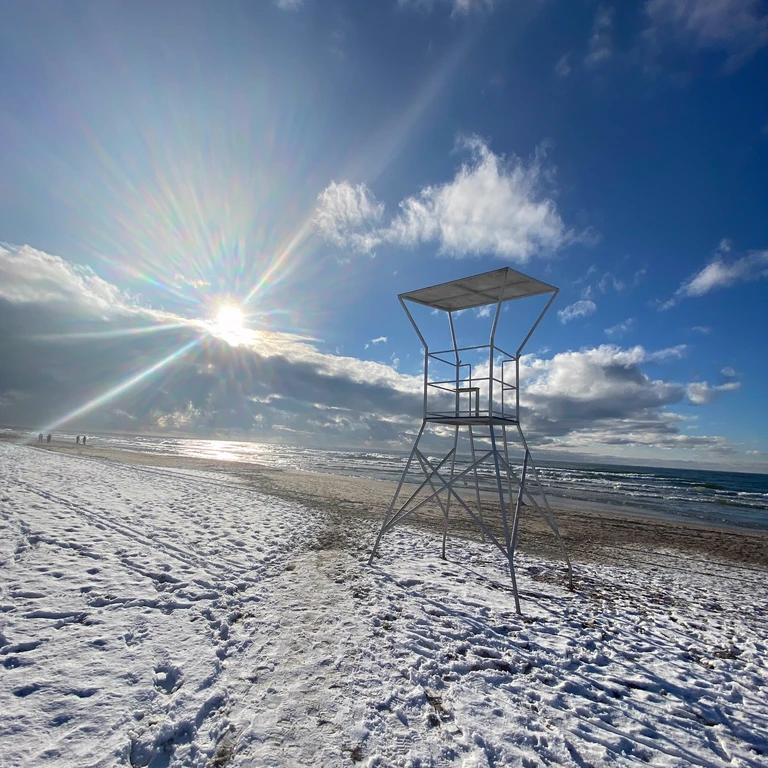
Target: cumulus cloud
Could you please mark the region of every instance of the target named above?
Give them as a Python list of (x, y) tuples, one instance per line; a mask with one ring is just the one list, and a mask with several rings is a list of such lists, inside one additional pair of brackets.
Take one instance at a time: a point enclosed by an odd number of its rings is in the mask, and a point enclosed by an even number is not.
[(322, 236), (338, 245), (368, 251), (383, 242), (409, 247), (432, 242), (438, 244), (440, 253), (458, 258), (487, 253), (523, 264), (536, 254), (548, 254), (577, 239), (577, 235), (565, 226), (548, 187), (551, 171), (544, 167), (544, 156), (539, 152), (529, 163), (517, 158), (506, 159), (492, 152), (481, 138), (471, 137), (463, 140), (460, 146), (470, 153), (470, 160), (460, 166), (451, 182), (424, 187), (420, 192), (401, 201), (398, 213), (383, 227), (372, 226), (384, 210), (364, 185), (352, 186), (345, 182), (331, 184), (319, 197), (316, 226)]
[(614, 17), (615, 12), (613, 8), (602, 6), (597, 10), (593, 25), (592, 32), (585, 61), (586, 67), (595, 67), (609, 60), (613, 53), (613, 39), (612, 41)]
[(702, 326), (694, 326), (691, 330), (694, 332), (699, 333), (703, 335), (707, 335), (711, 332), (711, 328)]
[(521, 371), (521, 378), (526, 381), (528, 392), (535, 400), (545, 398), (553, 407), (556, 401), (561, 404), (555, 408), (572, 419), (575, 415), (563, 413), (563, 403), (580, 402), (584, 407), (577, 418), (613, 417), (626, 413), (627, 409), (644, 409), (650, 407), (665, 406), (682, 399), (685, 391), (682, 385), (659, 380), (651, 380), (641, 369), (641, 365), (676, 355), (678, 351), (664, 350), (650, 352), (640, 345), (626, 349), (608, 344), (595, 348), (559, 353), (549, 360), (526, 356)]
[(715, 386), (711, 386), (706, 382), (694, 382), (689, 384), (687, 388), (688, 398), (692, 404), (697, 405), (709, 404), (715, 401), (721, 393), (725, 392), (739, 390), (741, 383), (737, 381), (733, 381)]
[(670, 37), (685, 45), (700, 49), (725, 53), (728, 57), (726, 67), (733, 70), (750, 58), (768, 42), (768, 15), (761, 12), (762, 4), (759, 0), (668, 0), (647, 0), (645, 8), (650, 25), (648, 33), (654, 39)]
[(558, 311), (558, 315), (562, 323), (566, 323), (581, 317), (585, 317), (594, 313), (598, 307), (592, 300), (580, 300)]
[(422, 189), (419, 195), (407, 198), (400, 203), (400, 212), (390, 224), (387, 239), (407, 246), (430, 241), (438, 241), (442, 252), (456, 256), (489, 253), (524, 263), (535, 253), (555, 251), (573, 236), (566, 230), (552, 198), (545, 194), (542, 158), (538, 157), (528, 164), (515, 158), (509, 162), (492, 152), (481, 139), (475, 137), (465, 140), (464, 145), (471, 153), (471, 162), (462, 165), (451, 182)]
[(692, 396), (701, 396), (702, 390), (690, 390), (690, 385), (652, 377), (643, 369), (646, 365), (675, 359), (684, 354), (684, 346), (650, 351), (641, 346), (626, 348), (608, 344), (595, 348), (559, 353), (548, 359), (535, 355), (526, 355), (521, 360), (521, 380), (525, 390), (523, 420), (526, 428), (541, 442), (562, 447), (584, 448), (598, 444), (642, 446), (661, 448), (698, 448), (730, 452), (729, 442), (720, 437), (680, 435), (679, 424), (684, 418), (668, 409)]
[(725, 367), (721, 370), (722, 375), (728, 378), (738, 377), (738, 373), (731, 367), (729, 366)]
[(755, 281), (768, 276), (768, 250), (754, 251), (734, 260), (729, 260), (730, 247), (725, 240), (716, 251), (714, 259), (701, 270), (684, 281), (671, 298), (660, 306), (661, 310), (669, 309), (685, 298), (704, 296), (712, 291), (746, 282)]
[(16, 304), (43, 303), (69, 304), (74, 303), (100, 311), (129, 306), (130, 300), (128, 296), (96, 275), (91, 268), (72, 264), (62, 259), (27, 246), (0, 245), (0, 298)]

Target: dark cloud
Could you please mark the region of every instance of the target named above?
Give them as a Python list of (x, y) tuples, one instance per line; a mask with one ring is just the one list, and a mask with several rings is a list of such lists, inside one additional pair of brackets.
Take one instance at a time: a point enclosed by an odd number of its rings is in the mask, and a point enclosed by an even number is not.
[(687, 385), (650, 377), (643, 369), (647, 363), (662, 363), (685, 355), (685, 347), (676, 347), (651, 353), (639, 346), (627, 349), (612, 345), (602, 345), (596, 348), (559, 353), (549, 360), (527, 355), (521, 362), (521, 378), (527, 382), (523, 420), (534, 438), (540, 442), (564, 448), (587, 449), (596, 444), (622, 446), (665, 448), (699, 448), (721, 452), (734, 450), (727, 441), (718, 436), (694, 436), (681, 433), (682, 416), (668, 409), (687, 400), (692, 404), (700, 404), (704, 395), (737, 388), (726, 384), (712, 389), (705, 383)]
[[(291, 334), (255, 331), (235, 347), (215, 335), (205, 324), (141, 306), (88, 270), (76, 269), (62, 260), (28, 249), (0, 250), (0, 422), (34, 428), (60, 424), (71, 430), (126, 431), (274, 439), (332, 446), (374, 446), (406, 447), (419, 423), (422, 405), (421, 377), (405, 376), (387, 365), (324, 353), (310, 340)], [(684, 346), (659, 351), (604, 345), (597, 348), (558, 353), (549, 359), (530, 355), (521, 360), (524, 427), (536, 443), (566, 450), (594, 450), (598, 444), (667, 447), (691, 447), (722, 451), (730, 448), (723, 438), (681, 434), (682, 418), (668, 409), (686, 400), (702, 405), (739, 384), (684, 384), (649, 377), (644, 366), (682, 357)], [(42, 279), (36, 270), (42, 268), (57, 279)], [(25, 280), (24, 258), (32, 278)]]
[(63, 260), (28, 248), (8, 250), (0, 250), (0, 415), (0, 422), (36, 427), (54, 424), (187, 346), (191, 347), (167, 364), (106, 401), (65, 422), (67, 428), (203, 434), (235, 434), (267, 437), (299, 435), (306, 439), (361, 443), (400, 440), (402, 430), (391, 425), (404, 421), (404, 426), (418, 418), (421, 402), (417, 384), (387, 366), (320, 353), (312, 343), (290, 334), (261, 333), (236, 347), (210, 333), (202, 324), (142, 307), (89, 271), (73, 267)]

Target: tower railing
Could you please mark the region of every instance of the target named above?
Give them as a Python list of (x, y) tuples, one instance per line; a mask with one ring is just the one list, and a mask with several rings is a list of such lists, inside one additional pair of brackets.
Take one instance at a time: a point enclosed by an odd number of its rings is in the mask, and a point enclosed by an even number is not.
[[(495, 345), (485, 344), (431, 352), (427, 351), (425, 369), (425, 419), (432, 421), (445, 422), (454, 419), (464, 420), (469, 419), (481, 420), (496, 419), (514, 423), (518, 421), (519, 404), (518, 389), (518, 358)], [(470, 352), (488, 361), (480, 365), (461, 361), (461, 354)], [(460, 359), (458, 363), (445, 357), (450, 354)], [(513, 369), (509, 370), (509, 363), (514, 363)]]

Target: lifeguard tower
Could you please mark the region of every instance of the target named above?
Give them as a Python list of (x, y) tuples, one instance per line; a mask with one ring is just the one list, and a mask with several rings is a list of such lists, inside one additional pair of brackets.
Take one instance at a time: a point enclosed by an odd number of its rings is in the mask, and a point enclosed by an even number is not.
[[(514, 563), (520, 517), (523, 509), (533, 508), (543, 517), (556, 538), (567, 565), (568, 584), (572, 588), (572, 568), (520, 424), (519, 364), (521, 353), (558, 293), (557, 288), (508, 267), (398, 295), (399, 300), (424, 347), (423, 421), (369, 559), (372, 564), (384, 534), (416, 512), (430, 507), (442, 515), (442, 558), (446, 556), (446, 544), (451, 509), (457, 507), (477, 525), (483, 537), (499, 548), (508, 561), (517, 613), (521, 612)], [(540, 313), (531, 315), (520, 335), (526, 334), (513, 354), (496, 345), (497, 328), (506, 302), (550, 295)], [(476, 345), (458, 346), (455, 320), (467, 310), (475, 310), (491, 322), (489, 342)], [(428, 329), (434, 330), (435, 313), (447, 314), (450, 346), (433, 351), (427, 341)], [(419, 445), (430, 432), (433, 438), (451, 439), (453, 447), (439, 460), (428, 457)], [(430, 309), (419, 327), (409, 307), (409, 302)]]

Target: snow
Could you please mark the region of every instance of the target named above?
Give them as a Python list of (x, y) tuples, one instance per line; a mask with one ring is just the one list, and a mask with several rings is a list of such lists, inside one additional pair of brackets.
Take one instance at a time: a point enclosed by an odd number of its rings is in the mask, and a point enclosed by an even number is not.
[(0, 444), (0, 664), (0, 766), (86, 766), (455, 766), (547, 765), (768, 766), (767, 573), (675, 554), (650, 552), (624, 567), (577, 562), (576, 592), (566, 591), (560, 563), (520, 555), (519, 577), (525, 615), (517, 617), (501, 558), (480, 542), (451, 541), (448, 562), (440, 560), (438, 539), (405, 526), (388, 534), (373, 568), (365, 565), (376, 524), (307, 509), (200, 472), (182, 473), (81, 458)]

